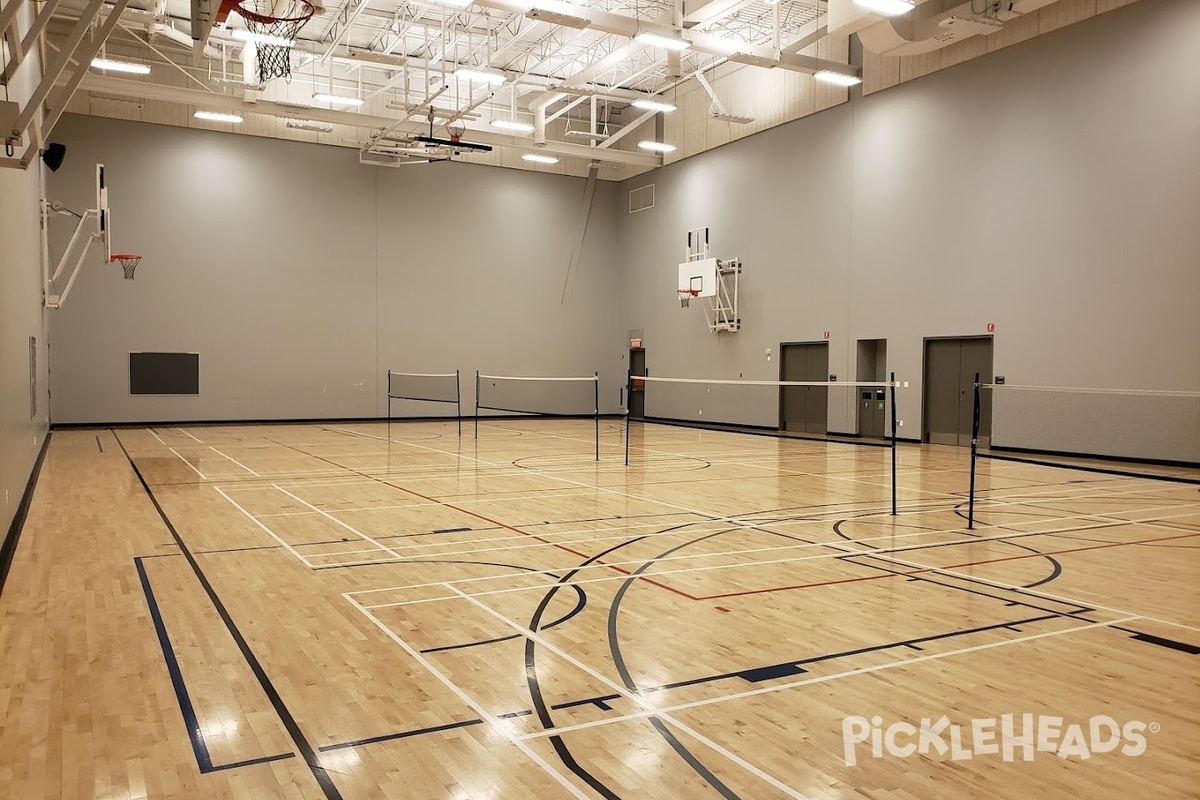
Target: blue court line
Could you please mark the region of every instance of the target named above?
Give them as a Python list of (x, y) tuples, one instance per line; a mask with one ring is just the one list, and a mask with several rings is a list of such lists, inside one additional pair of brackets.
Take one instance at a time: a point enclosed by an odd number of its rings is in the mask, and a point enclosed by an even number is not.
[(143, 562), (145, 557), (135, 557), (134, 561), (171, 681), (201, 774), (205, 774), (292, 758), (294, 753), (285, 753), (219, 765), (213, 763), (172, 646)]

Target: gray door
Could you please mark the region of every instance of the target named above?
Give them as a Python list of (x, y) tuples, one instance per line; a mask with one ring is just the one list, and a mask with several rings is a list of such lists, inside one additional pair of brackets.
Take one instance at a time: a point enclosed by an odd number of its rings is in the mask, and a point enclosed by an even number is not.
[[(858, 432), (860, 436), (874, 438), (883, 438), (887, 435), (886, 424), (886, 390), (860, 386), (857, 393), (858, 423)], [(886, 340), (858, 340), (857, 377), (858, 382), (881, 382), (886, 380)]]
[[(782, 387), (780, 399), (780, 428), (789, 431), (824, 434), (827, 430), (828, 409), (827, 388), (823, 387)], [(810, 381), (823, 382), (828, 379), (828, 347), (826, 342), (813, 343), (782, 344), (780, 374), (783, 381)]]
[(644, 419), (645, 411), (645, 383), (636, 378), (646, 376), (646, 356), (643, 348), (629, 350), (630, 373), (633, 378), (630, 394), (629, 412), (632, 419)]
[[(992, 339), (988, 337), (958, 339), (935, 339), (926, 341), (924, 381), (924, 416), (925, 438), (929, 443), (969, 446), (971, 437), (974, 395), (973, 386), (976, 372), (980, 374), (982, 382), (987, 383), (992, 380)], [(990, 438), (991, 405), (989, 392), (981, 394), (981, 418), (980, 431), (981, 443), (985, 445)]]

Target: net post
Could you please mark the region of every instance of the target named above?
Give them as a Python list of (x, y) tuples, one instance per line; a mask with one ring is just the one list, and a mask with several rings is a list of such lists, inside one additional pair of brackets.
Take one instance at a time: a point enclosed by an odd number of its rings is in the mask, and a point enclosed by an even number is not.
[(479, 370), (476, 370), (475, 377), (475, 398), (474, 421), (474, 438), (478, 440), (479, 411), (480, 374)]
[(897, 438), (898, 416), (896, 402), (896, 376), (894, 370), (890, 375), (890, 384), (889, 388), (891, 411), (891, 515), (897, 516), (897, 473), (896, 469), (897, 451)]
[(599, 405), (599, 383), (598, 370), (594, 374), (594, 398), (595, 438), (595, 460), (600, 461), (600, 428)]
[(980, 421), (980, 373), (976, 372), (974, 376), (971, 449), (970, 464), (970, 480), (968, 518), (968, 530), (974, 530), (974, 513), (976, 470)]
[(387, 438), (390, 446), (391, 438), (390, 432), (391, 430), (391, 406), (390, 379), (391, 371), (389, 367), (387, 371), (387, 381), (385, 390), (386, 400), (387, 434)]
[(457, 419), (458, 435), (461, 439), (462, 431), (461, 393), (460, 370), (456, 369), (455, 373), (456, 383), (456, 407)]
[(625, 396), (626, 400), (625, 425), (625, 447), (624, 460), (625, 466), (629, 466), (629, 450), (632, 390), (632, 381), (633, 379), (631, 370), (627, 370), (627, 375), (626, 392)]

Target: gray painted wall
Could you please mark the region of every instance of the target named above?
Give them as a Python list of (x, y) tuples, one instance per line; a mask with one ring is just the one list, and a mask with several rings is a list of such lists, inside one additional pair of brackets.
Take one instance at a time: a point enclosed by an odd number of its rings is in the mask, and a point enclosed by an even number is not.
[[(982, 334), (995, 323), (995, 371), (1011, 383), (1200, 391), (1200, 225), (1200, 47), (1200, 3), (1162, 0), (1129, 6), (902, 86), (843, 105), (623, 183), (622, 193), (654, 181), (657, 207), (620, 218), (628, 298), (622, 328), (643, 329), (651, 375), (776, 378), (780, 341), (817, 341), (830, 330), (830, 370), (844, 380), (854, 376), (857, 339), (887, 338), (889, 368), (911, 384), (898, 395), (903, 437), (920, 436), (923, 337)], [(706, 331), (699, 308), (680, 312), (673, 291), (687, 228), (711, 226), (714, 256), (743, 258), (742, 333), (716, 335)], [(650, 386), (647, 413), (775, 426), (778, 412), (774, 391), (694, 394)], [(830, 430), (854, 431), (852, 404), (837, 396), (830, 401)], [(994, 440), (1003, 445), (1007, 421), (997, 405)]]
[[(584, 180), (446, 163), (391, 170), (360, 166), (353, 151), (69, 115), (55, 134), (70, 147), (71, 166), (51, 178), (54, 194), (86, 207), (92, 188), (92, 163), (105, 163), (113, 212), (114, 251), (133, 250), (145, 256), (134, 282), (121, 280), (119, 268), (91, 264), (51, 323), (53, 354), (53, 420), (58, 423), (384, 416), (386, 369), (420, 372), (485, 371), (522, 375), (590, 374), (598, 369), (605, 378), (604, 410), (615, 410), (624, 369), (618, 355), (623, 333), (610, 311), (617, 305), (619, 273), (608, 257), (615, 230), (615, 184), (598, 189), (581, 265), (568, 303), (561, 302), (563, 280), (577, 234)], [(128, 391), (127, 353), (158, 350), (200, 353), (201, 395), (192, 397), (130, 397)], [(448, 406), (395, 403), (395, 414), (448, 414)], [(473, 403), (472, 380), (463, 379), (466, 407)]]
[[(38, 203), (42, 193), (42, 166), (40, 162), (26, 171), (0, 169), (0, 501), (0, 540), (7, 531), (15, 514), (48, 428), (47, 365), (40, 265), (40, 229)], [(24, 102), (36, 85), (41, 69), (35, 54), (18, 68), (9, 89), (11, 99)], [(30, 336), (38, 338), (37, 414), (31, 417), (29, 343)], [(32, 11), (27, 8), (21, 11), (25, 30), (31, 21)]]

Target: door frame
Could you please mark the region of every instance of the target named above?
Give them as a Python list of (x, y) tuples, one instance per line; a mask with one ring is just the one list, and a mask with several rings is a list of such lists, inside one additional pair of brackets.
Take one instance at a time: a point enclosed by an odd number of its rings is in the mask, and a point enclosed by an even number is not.
[[(638, 352), (645, 354), (646, 347), (629, 347), (629, 361), (627, 362), (631, 379), (626, 390), (630, 395), (626, 400), (626, 408), (630, 418), (633, 419), (645, 420), (644, 396), (644, 381), (642, 391), (643, 403), (642, 414), (639, 418), (632, 415), (632, 405), (633, 383), (639, 376), (633, 376), (633, 353)], [(648, 375), (648, 367), (643, 367), (646, 371)]]
[[(777, 371), (779, 381), (783, 381), (784, 357), (784, 348), (788, 346), (803, 345), (822, 345), (826, 347), (828, 368), (829, 339), (780, 342), (778, 350), (779, 360)], [(784, 431), (784, 397), (783, 393), (786, 387), (780, 386), (778, 390), (777, 413), (777, 430)]]
[(995, 353), (994, 348), (995, 334), (968, 334), (962, 335), (924, 336), (922, 340), (921, 406), (922, 420), (920, 439), (921, 443), (928, 443), (928, 432), (926, 428), (927, 421), (928, 383), (926, 379), (928, 367), (928, 342), (933, 341), (940, 341), (987, 340), (992, 342), (993, 370)]

